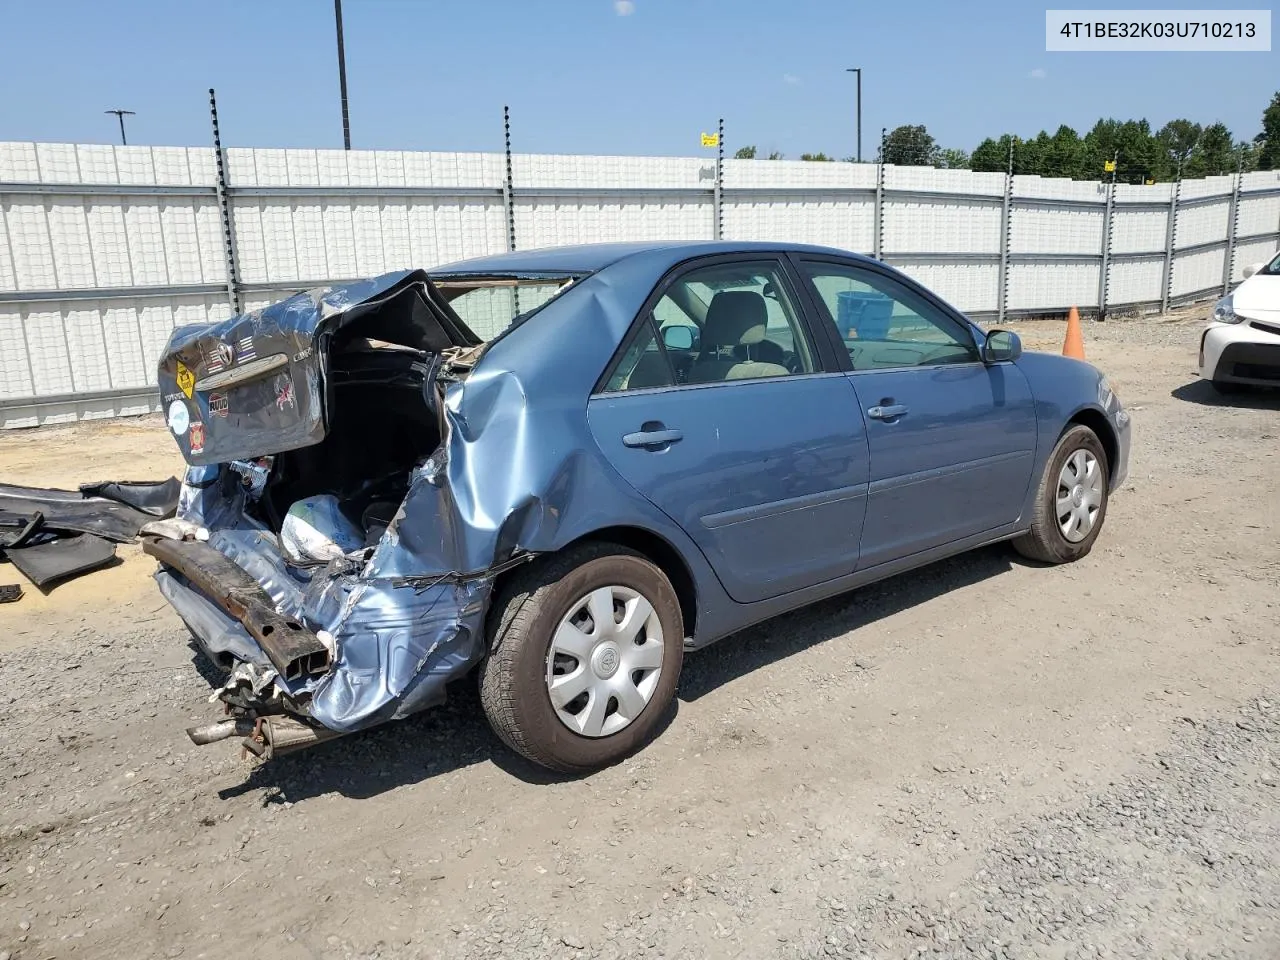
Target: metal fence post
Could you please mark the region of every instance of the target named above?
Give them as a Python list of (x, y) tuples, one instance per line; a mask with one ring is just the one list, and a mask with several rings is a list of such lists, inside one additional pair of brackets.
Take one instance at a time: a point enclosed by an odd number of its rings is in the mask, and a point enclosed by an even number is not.
[(714, 240), (723, 240), (723, 177), (724, 155), (724, 120), (720, 117), (718, 124), (717, 146), (718, 150), (715, 171), (715, 182), (713, 196)]
[(210, 88), (209, 93), (216, 172), (216, 190), (223, 232), (225, 258), (227, 275), (226, 290), (234, 313), (239, 314), (241, 310), (239, 290), (240, 282), (232, 212), (232, 201), (228, 188), (225, 153), (221, 144), (215, 90)]
[(1107, 187), (1107, 196), (1104, 214), (1101, 260), (1098, 293), (1098, 321), (1105, 321), (1106, 313), (1112, 241), (1112, 228), (1114, 197), (1116, 185), (1114, 179)]
[(1238, 229), (1239, 201), (1242, 173), (1243, 152), (1239, 152), (1237, 170), (1229, 203), (1227, 247), (1224, 262), (1222, 293), (1224, 297), (1229, 291), (1234, 269), (1234, 262)]
[(1009, 261), (1011, 245), (1011, 232), (1013, 185), (1013, 146), (1011, 141), (1009, 163), (1006, 176), (1001, 219), (1001, 231), (1000, 270), (998, 278), (998, 323), (1003, 323), (1006, 317)]
[(881, 259), (883, 236), (883, 209), (884, 187), (885, 178), (884, 173), (883, 150), (877, 164), (877, 176), (874, 200), (874, 214), (873, 249), (872, 256), (876, 259)]
[(1179, 166), (1178, 176), (1171, 196), (1166, 233), (1165, 258), (1162, 287), (1161, 312), (1168, 312), (1171, 295), (1176, 235), (1176, 221), (1182, 181)]
[(503, 198), (507, 222), (507, 248), (509, 252), (516, 249), (515, 217), (514, 208), (513, 171), (510, 128), (509, 106), (503, 105), (505, 163), (505, 181), (503, 185)]

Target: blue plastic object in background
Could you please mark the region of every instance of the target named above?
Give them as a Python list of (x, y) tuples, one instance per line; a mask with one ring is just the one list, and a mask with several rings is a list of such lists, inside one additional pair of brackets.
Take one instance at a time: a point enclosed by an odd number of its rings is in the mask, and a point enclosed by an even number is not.
[(875, 340), (886, 340), (891, 321), (894, 301), (883, 294), (872, 291), (844, 291), (837, 294), (837, 326), (843, 339), (849, 339), (854, 334), (858, 339)]

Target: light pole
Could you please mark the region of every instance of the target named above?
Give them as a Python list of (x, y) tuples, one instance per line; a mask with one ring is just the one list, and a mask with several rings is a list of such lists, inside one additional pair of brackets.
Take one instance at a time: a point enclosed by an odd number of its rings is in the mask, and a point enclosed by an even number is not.
[(845, 72), (851, 72), (855, 73), (857, 90), (856, 99), (857, 104), (856, 111), (857, 153), (857, 162), (862, 163), (862, 115), (861, 92), (861, 68), (847, 68)]
[(335, 17), (336, 27), (341, 109), (344, 144), (344, 149), (349, 151), (351, 147), (349, 124), (348, 103), (343, 30), (341, 0), (335, 0)]
[(119, 122), (122, 145), (127, 145), (127, 142), (123, 117), (126, 115), (135, 115), (134, 111), (118, 109), (111, 109), (103, 112), (107, 114), (113, 114), (117, 116)]

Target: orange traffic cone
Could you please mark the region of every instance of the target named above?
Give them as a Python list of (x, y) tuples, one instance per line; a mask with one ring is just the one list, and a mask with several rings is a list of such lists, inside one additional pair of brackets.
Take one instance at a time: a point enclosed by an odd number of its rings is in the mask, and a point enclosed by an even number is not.
[(1085, 360), (1083, 337), (1077, 308), (1073, 306), (1068, 313), (1067, 329), (1062, 351), (1062, 355), (1082, 360)]

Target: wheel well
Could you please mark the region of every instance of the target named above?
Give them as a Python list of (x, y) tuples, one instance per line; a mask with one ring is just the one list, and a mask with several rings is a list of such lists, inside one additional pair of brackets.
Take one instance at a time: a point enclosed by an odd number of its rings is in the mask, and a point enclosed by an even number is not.
[(693, 636), (696, 624), (697, 606), (696, 588), (692, 574), (678, 551), (663, 538), (649, 531), (637, 527), (617, 526), (595, 531), (578, 539), (568, 546), (590, 541), (610, 543), (629, 548), (643, 555), (661, 569), (673, 586), (679, 602), (686, 637)]
[(1096, 410), (1086, 408), (1081, 410), (1074, 415), (1068, 423), (1068, 428), (1074, 424), (1086, 426), (1094, 432), (1102, 443), (1107, 460), (1108, 478), (1111, 475), (1118, 456), (1118, 443), (1114, 430), (1105, 415)]

